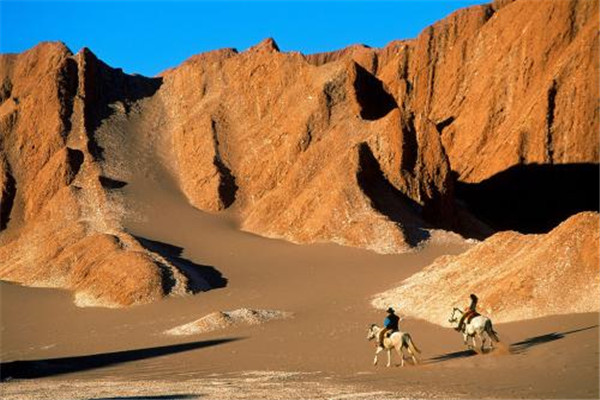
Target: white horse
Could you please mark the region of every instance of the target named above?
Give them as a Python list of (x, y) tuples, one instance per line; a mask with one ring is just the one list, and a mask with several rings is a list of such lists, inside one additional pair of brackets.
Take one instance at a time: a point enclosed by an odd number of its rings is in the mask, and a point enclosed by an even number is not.
[[(420, 352), (420, 351), (413, 342), (409, 333), (395, 331), (389, 337), (385, 337), (383, 341), (383, 347), (378, 344), (375, 354), (374, 365), (377, 365), (378, 359), (378, 354), (385, 349), (388, 355), (387, 367), (390, 367), (391, 363), (391, 357), (392, 349), (395, 349), (401, 357), (401, 366), (404, 367), (404, 349), (406, 349), (413, 360), (414, 364), (419, 364), (415, 354)], [(377, 340), (379, 333), (384, 329), (372, 323), (368, 330), (367, 340)]]
[[(479, 337), (481, 341), (481, 352), (484, 352), (484, 349), (486, 338), (489, 338), (490, 344), (490, 349), (494, 349), (494, 342), (500, 342), (496, 332), (493, 329), (491, 320), (487, 316), (477, 315), (469, 321), (465, 321), (462, 330), (464, 344), (470, 349), (476, 348), (476, 338)], [(464, 312), (458, 308), (454, 307), (450, 318), (448, 321), (451, 323), (458, 323)], [(472, 345), (467, 342), (470, 337)]]

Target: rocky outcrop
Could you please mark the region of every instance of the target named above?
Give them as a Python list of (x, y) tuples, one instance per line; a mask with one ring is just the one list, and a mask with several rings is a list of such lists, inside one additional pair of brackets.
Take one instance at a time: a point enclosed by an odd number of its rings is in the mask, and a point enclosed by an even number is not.
[(208, 288), (208, 283), (192, 282), (165, 258), (143, 247), (136, 238), (124, 232), (120, 225), (120, 213), (112, 198), (103, 185), (102, 165), (97, 161), (103, 156), (94, 136), (97, 126), (111, 111), (107, 105), (117, 102), (127, 105), (157, 89), (154, 79), (144, 85), (145, 78), (128, 76), (105, 65), (86, 49), (74, 55), (61, 43), (44, 43), (18, 56), (8, 55), (0, 57), (0, 80), (4, 82), (0, 110), (0, 171), (2, 190), (0, 253), (0, 278), (35, 286), (63, 287), (75, 290), (77, 305), (119, 306), (145, 303), (170, 295), (191, 293), (190, 286)]
[[(443, 229), (485, 235), (491, 230), (468, 213), (463, 204), (493, 228), (536, 232), (548, 230), (580, 210), (596, 209), (598, 174), (598, 3), (594, 1), (507, 0), (460, 10), (423, 31), (415, 40), (394, 41), (380, 50), (358, 45), (338, 51), (307, 56), (293, 52), (283, 54), (270, 38), (243, 52), (227, 49), (200, 54), (154, 78), (128, 75), (103, 63), (87, 48), (74, 55), (63, 44), (45, 43), (19, 55), (0, 55), (0, 277), (30, 284), (75, 288), (85, 303), (134, 304), (212, 286), (207, 280), (192, 279), (175, 264), (121, 229), (118, 189), (127, 183), (128, 171), (144, 167), (131, 153), (135, 135), (139, 153), (157, 155), (159, 146), (169, 156), (155, 159), (177, 178), (179, 188), (194, 207), (211, 213), (231, 209), (245, 231), (299, 243), (331, 242), (389, 253), (412, 251), (427, 240), (449, 240)], [(526, 175), (538, 182), (540, 164), (548, 182), (556, 182), (558, 168), (562, 178), (590, 191), (576, 191), (575, 202), (556, 201), (557, 210), (539, 213), (525, 226), (511, 225), (547, 201), (539, 190), (518, 190), (518, 204), (531, 206), (518, 212), (499, 193)], [(138, 278), (128, 281), (115, 266), (115, 257)], [(94, 258), (86, 256), (81, 245), (99, 245)], [(592, 174), (580, 174), (583, 167)]]
[(535, 235), (525, 235), (510, 231), (498, 233), (459, 256), (442, 256), (423, 270), (400, 283), (398, 287), (375, 296), (373, 306), (382, 309), (392, 306), (399, 309), (401, 313), (437, 324), (447, 326), (452, 307), (466, 308), (469, 302), (469, 294), (475, 293), (479, 298), (478, 310), (496, 322), (504, 322), (543, 317), (549, 315), (600, 311), (600, 261), (599, 257), (600, 223), (599, 213), (585, 212), (572, 217), (547, 234)]
[(219, 311), (211, 313), (195, 321), (175, 327), (164, 332), (165, 334), (178, 336), (200, 334), (229, 328), (244, 325), (256, 325), (265, 323), (273, 320), (284, 319), (292, 317), (292, 313), (283, 311), (273, 310), (259, 310), (244, 308), (228, 311)]
[[(421, 116), (435, 125), (458, 182), (454, 192), (478, 218), (497, 230), (510, 229), (534, 233), (547, 232), (569, 216), (584, 210), (598, 210), (598, 182), (599, 144), (597, 138), (600, 117), (598, 113), (599, 87), (598, 1), (559, 1), (523, 0), (497, 2), (460, 10), (424, 30), (416, 39), (391, 43), (382, 50), (353, 46), (341, 51), (310, 56), (309, 61), (317, 66), (351, 58), (374, 74), (383, 82), (405, 113)], [(565, 187), (557, 195), (548, 188)], [(548, 197), (555, 200), (551, 205), (547, 204)]]
[(378, 75), (383, 82), (397, 89), (391, 91), (400, 103), (406, 103), (417, 113), (422, 113), (437, 126), (452, 167), (461, 181), (472, 183), (481, 181), (515, 165), (535, 164), (599, 163), (598, 128), (598, 3), (593, 1), (556, 1), (524, 0), (472, 7), (458, 11), (428, 28), (417, 39), (402, 43), (400, 54), (379, 62)]
[[(327, 241), (368, 248), (383, 253), (407, 251), (427, 235), (415, 233), (430, 226), (426, 221), (448, 222), (452, 214), (450, 170), (439, 137), (433, 125), (424, 119), (402, 113), (383, 83), (357, 62), (347, 59), (316, 67), (298, 53), (280, 53), (272, 40), (268, 40), (241, 54), (226, 50), (194, 58), (163, 75), (163, 84), (158, 92), (173, 122), (170, 131), (176, 155), (181, 186), (193, 205), (206, 211), (217, 211), (233, 205), (242, 217), (242, 228), (248, 231), (301, 243)], [(369, 185), (385, 192), (385, 201), (380, 200)], [(378, 180), (370, 182), (368, 175)]]
[[(186, 111), (182, 121), (173, 129), (174, 145), (178, 155), (181, 184), (191, 203), (202, 210), (217, 211), (232, 205), (240, 212), (244, 229), (267, 236), (299, 242), (331, 241), (386, 252), (406, 251), (435, 226), (461, 230), (465, 225), (454, 208), (454, 190), (450, 167), (459, 181), (459, 195), (474, 210), (478, 210), (472, 188), (464, 185), (479, 183), (515, 166), (585, 163), (598, 165), (598, 27), (596, 2), (505, 1), (461, 10), (425, 30), (417, 39), (393, 42), (381, 50), (357, 45), (335, 52), (304, 56), (297, 53), (281, 53), (270, 39), (241, 54), (229, 49), (196, 57), (163, 75), (165, 83), (161, 89), (172, 115)], [(513, 226), (531, 231), (546, 231), (571, 214), (594, 207), (583, 193), (565, 210), (550, 210), (538, 219), (551, 221), (549, 226), (533, 221), (533, 227)], [(544, 201), (533, 192), (519, 191), (525, 202), (535, 204)], [(495, 228), (506, 228), (484, 212), (476, 214)], [(386, 188), (384, 198), (373, 199), (370, 187)], [(384, 183), (364, 185), (364, 176), (382, 178)], [(580, 186), (597, 187), (597, 183), (580, 175)], [(366, 161), (380, 174), (363, 173)], [(552, 25), (552, 35), (545, 34), (548, 25)], [(515, 217), (535, 211), (534, 206)]]

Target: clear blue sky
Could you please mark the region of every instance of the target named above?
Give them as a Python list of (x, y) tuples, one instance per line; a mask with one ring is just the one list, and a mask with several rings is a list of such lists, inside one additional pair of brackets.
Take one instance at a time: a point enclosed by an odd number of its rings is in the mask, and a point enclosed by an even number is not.
[(89, 48), (110, 66), (123, 68), (127, 72), (152, 76), (167, 68), (175, 66), (194, 54), (225, 47), (233, 47), (242, 51), (268, 37), (273, 37), (282, 51), (299, 51), (306, 54), (339, 49), (358, 42), (374, 47), (382, 47), (391, 40), (413, 38), (427, 26), (460, 8), (487, 2), (483, 0), (359, 1), (272, 1), (153, 1), (131, 0), (127, 1), (23, 0), (0, 0), (0, 53), (20, 52), (32, 47), (41, 41), (52, 40), (63, 41), (74, 53), (84, 46)]

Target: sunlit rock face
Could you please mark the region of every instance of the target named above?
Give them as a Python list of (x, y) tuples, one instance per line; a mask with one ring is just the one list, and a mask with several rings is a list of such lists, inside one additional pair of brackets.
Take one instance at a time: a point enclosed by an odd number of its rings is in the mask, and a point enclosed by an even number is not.
[[(64, 287), (75, 290), (79, 304), (117, 306), (145, 303), (171, 295), (183, 295), (224, 284), (224, 280), (190, 275), (148, 241), (129, 235), (121, 225), (124, 211), (119, 200), (131, 170), (145, 168), (127, 152), (133, 143), (171, 173), (190, 205), (213, 214), (227, 209), (238, 216), (242, 230), (299, 243), (331, 242), (386, 253), (412, 252), (428, 241), (462, 240), (457, 234), (483, 236), (496, 229), (518, 229), (500, 209), (503, 199), (496, 195), (498, 188), (530, 175), (537, 181), (541, 165), (547, 180), (556, 181), (556, 166), (566, 166), (561, 183), (578, 176), (585, 187), (597, 188), (597, 169), (586, 176), (581, 170), (598, 165), (598, 40), (597, 1), (517, 1), (465, 8), (426, 29), (414, 40), (396, 41), (379, 50), (357, 45), (335, 52), (310, 55), (281, 52), (271, 38), (243, 52), (225, 49), (198, 55), (154, 78), (128, 75), (103, 63), (87, 48), (74, 55), (61, 43), (43, 43), (24, 53), (0, 56), (0, 278), (32, 285)], [(548, 230), (579, 210), (590, 209), (588, 192), (581, 192), (567, 209), (554, 210), (548, 227), (539, 225), (548, 215), (533, 220), (525, 231)], [(532, 206), (513, 217), (516, 222), (542, 202), (534, 193), (520, 196)], [(485, 224), (469, 214), (467, 205)]]

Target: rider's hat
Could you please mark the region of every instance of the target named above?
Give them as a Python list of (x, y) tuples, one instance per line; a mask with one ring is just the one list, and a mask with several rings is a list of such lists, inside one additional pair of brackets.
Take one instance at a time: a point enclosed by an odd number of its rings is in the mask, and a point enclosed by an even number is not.
[(393, 313), (395, 312), (393, 308), (391, 307), (390, 306), (387, 310), (388, 313)]

